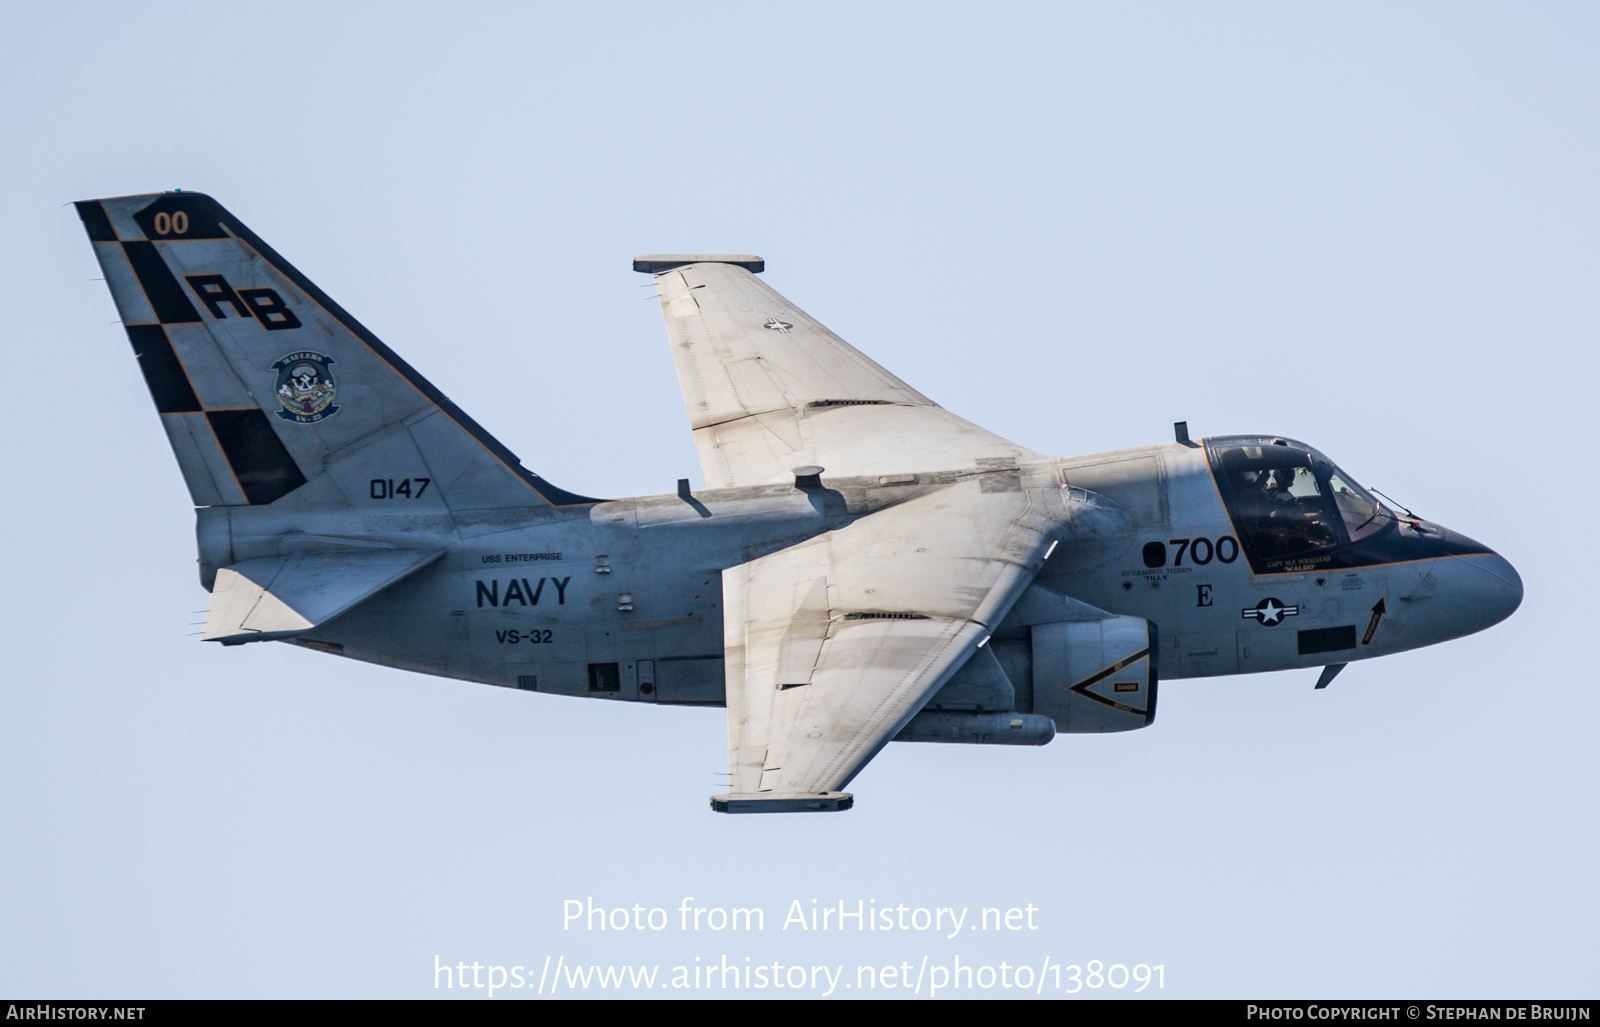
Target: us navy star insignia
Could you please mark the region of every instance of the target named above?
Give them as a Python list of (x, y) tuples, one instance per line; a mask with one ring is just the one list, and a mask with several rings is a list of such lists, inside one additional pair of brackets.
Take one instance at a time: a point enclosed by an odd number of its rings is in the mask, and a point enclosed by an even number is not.
[(768, 330), (774, 330), (786, 334), (793, 328), (793, 324), (773, 318), (769, 318), (765, 323), (763, 327)]
[(1256, 607), (1242, 609), (1242, 619), (1254, 619), (1266, 626), (1274, 626), (1282, 622), (1284, 617), (1298, 615), (1299, 609), (1297, 605), (1286, 605), (1274, 598), (1269, 597), (1259, 602)]

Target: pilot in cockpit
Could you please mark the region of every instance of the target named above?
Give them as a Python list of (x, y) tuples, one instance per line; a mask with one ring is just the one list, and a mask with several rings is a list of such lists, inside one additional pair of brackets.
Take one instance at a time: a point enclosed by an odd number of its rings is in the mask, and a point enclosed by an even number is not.
[[(1218, 464), (1224, 469), (1235, 507), (1235, 521), (1249, 537), (1257, 559), (1272, 560), (1333, 547), (1339, 543), (1326, 504), (1327, 477), (1320, 477), (1309, 455), (1292, 450), (1243, 445), (1223, 450)], [(1362, 520), (1368, 520), (1368, 510), (1362, 510)]]
[(1294, 481), (1294, 469), (1280, 468), (1274, 468), (1269, 471), (1267, 479), (1263, 486), (1263, 492), (1273, 505), (1294, 503), (1296, 497), (1291, 493), (1291, 488)]

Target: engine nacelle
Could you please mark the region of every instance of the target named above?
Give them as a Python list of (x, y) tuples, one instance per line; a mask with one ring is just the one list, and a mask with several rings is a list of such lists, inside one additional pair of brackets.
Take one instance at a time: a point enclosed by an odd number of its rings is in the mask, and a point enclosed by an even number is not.
[(1048, 717), (1020, 712), (988, 713), (952, 712), (926, 709), (917, 714), (892, 740), (905, 741), (977, 744), (1035, 745), (1049, 744), (1056, 732), (1055, 726)]
[(1032, 712), (1052, 719), (1060, 733), (1089, 733), (1123, 731), (1149, 726), (1156, 713), (1158, 633), (1154, 625), (1141, 618), (1122, 616), (1031, 626)]

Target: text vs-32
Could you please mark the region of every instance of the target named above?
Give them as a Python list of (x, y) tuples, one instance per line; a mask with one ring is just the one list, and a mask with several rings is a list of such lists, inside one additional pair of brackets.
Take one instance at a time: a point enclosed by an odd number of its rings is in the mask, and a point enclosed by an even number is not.
[(504, 644), (517, 644), (521, 643), (536, 644), (551, 644), (553, 640), (553, 634), (551, 630), (538, 629), (527, 631), (522, 631), (514, 630), (497, 630), (495, 634), (498, 642)]
[(418, 499), (424, 494), (431, 480), (430, 478), (407, 478), (403, 479), (372, 479), (369, 484), (369, 494), (371, 499), (378, 500), (401, 498)]

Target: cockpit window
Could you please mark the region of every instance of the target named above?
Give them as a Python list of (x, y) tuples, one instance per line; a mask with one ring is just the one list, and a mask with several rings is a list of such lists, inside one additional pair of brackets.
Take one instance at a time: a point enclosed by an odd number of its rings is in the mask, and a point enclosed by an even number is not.
[(1321, 565), (1325, 558), (1318, 555), (1338, 548), (1344, 541), (1357, 542), (1376, 533), (1394, 521), (1396, 516), (1350, 477), (1313, 450), (1280, 443), (1219, 445), (1213, 450), (1214, 466), (1229, 495), (1235, 523), (1249, 544), (1252, 560), (1260, 570), (1280, 570), (1303, 561)]
[[(1315, 449), (1295, 440), (1258, 435), (1208, 437), (1203, 443), (1212, 478), (1232, 523), (1232, 536), (1218, 538), (1211, 556), (1221, 559), (1225, 542), (1234, 541), (1255, 575), (1315, 573), (1317, 586), (1329, 584), (1325, 572), (1443, 556), (1487, 552), (1481, 545), (1434, 526), (1426, 526), (1400, 514)], [(1165, 566), (1165, 560), (1150, 558), (1147, 545), (1146, 566)]]
[(1363, 489), (1349, 480), (1336, 468), (1329, 473), (1329, 485), (1337, 508), (1352, 541), (1357, 541), (1377, 531), (1385, 525), (1391, 517), (1386, 508)]
[(1324, 493), (1308, 453), (1288, 447), (1271, 445), (1247, 445), (1225, 449), (1220, 456), (1221, 471), (1234, 497), (1236, 523), (1247, 535), (1257, 558), (1265, 562), (1283, 561), (1338, 547), (1340, 542)]

